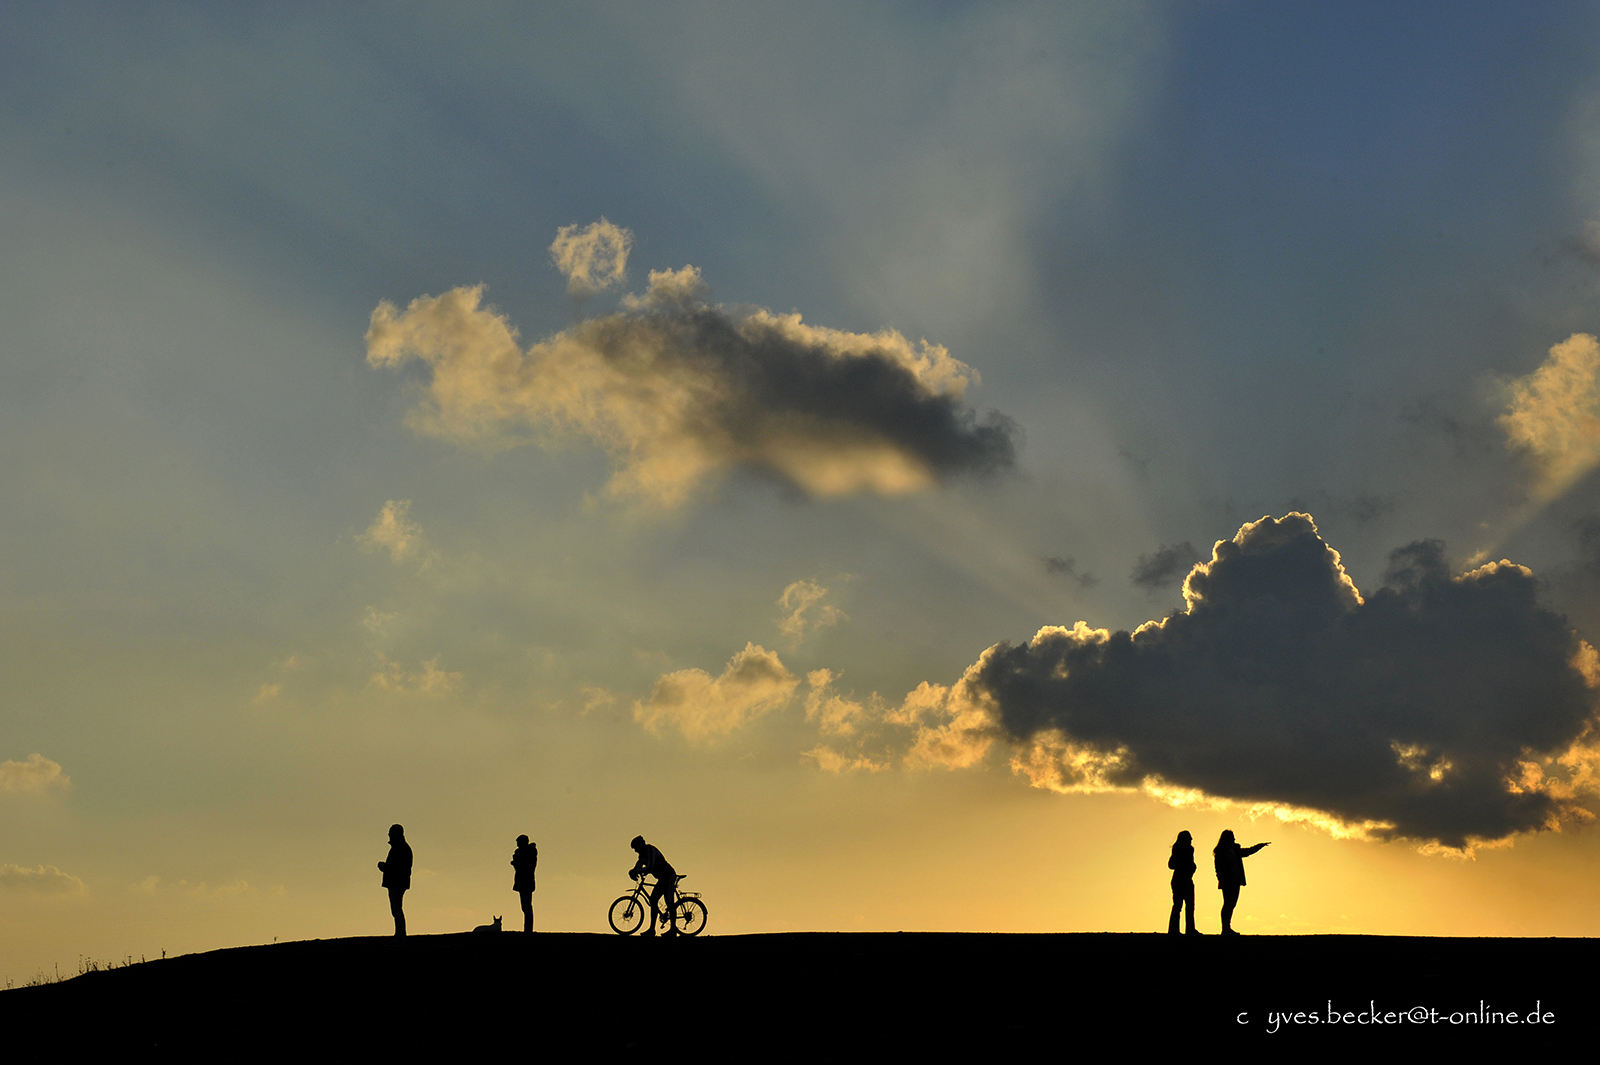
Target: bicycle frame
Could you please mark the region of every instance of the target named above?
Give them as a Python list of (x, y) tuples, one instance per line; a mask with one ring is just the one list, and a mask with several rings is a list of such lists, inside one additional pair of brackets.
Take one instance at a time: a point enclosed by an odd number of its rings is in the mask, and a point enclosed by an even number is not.
[[(650, 902), (650, 894), (659, 881), (640, 876), (629, 893), (621, 896), (612, 903), (607, 919), (613, 930), (623, 935), (630, 935), (640, 930), (648, 916), (653, 926), (657, 916)], [(707, 912), (699, 892), (684, 890), (680, 885), (686, 875), (679, 875), (674, 889), (671, 910), (678, 919), (670, 924), (683, 935), (696, 936), (703, 929)]]

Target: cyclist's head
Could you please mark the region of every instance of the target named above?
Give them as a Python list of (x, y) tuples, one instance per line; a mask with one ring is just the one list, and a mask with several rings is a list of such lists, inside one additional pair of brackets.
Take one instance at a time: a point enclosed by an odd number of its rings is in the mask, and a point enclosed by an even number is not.
[(638, 851), (643, 849), (646, 844), (643, 835), (637, 835), (630, 842), (630, 847)]

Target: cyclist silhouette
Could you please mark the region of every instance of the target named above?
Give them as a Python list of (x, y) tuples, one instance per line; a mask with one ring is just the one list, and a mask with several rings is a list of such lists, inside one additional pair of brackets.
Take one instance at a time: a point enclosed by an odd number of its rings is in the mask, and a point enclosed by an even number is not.
[[(646, 843), (641, 834), (630, 841), (630, 846), (638, 855), (638, 859), (629, 873), (630, 879), (637, 880), (643, 875), (653, 876), (656, 880), (650, 895), (652, 914), (651, 926), (642, 935), (655, 936), (655, 924), (659, 921), (667, 921), (670, 927), (666, 935), (677, 936), (675, 897), (677, 876), (674, 869), (657, 848)], [(664, 899), (665, 909), (660, 908)]]

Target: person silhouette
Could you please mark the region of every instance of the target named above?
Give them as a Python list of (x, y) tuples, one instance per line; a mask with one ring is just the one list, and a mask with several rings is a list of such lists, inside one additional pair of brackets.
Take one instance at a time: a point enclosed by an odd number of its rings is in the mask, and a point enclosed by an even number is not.
[(409, 889), (413, 860), (412, 851), (405, 839), (403, 827), (395, 823), (389, 830), (390, 847), (386, 860), (376, 863), (383, 873), (382, 886), (388, 890), (392, 915), (395, 923), (395, 937), (406, 936), (406, 924), (402, 906), (404, 892)]
[(1243, 859), (1257, 852), (1270, 843), (1264, 842), (1244, 849), (1237, 843), (1231, 830), (1224, 830), (1214, 851), (1214, 860), (1218, 886), (1225, 898), (1221, 913), (1222, 935), (1238, 935), (1231, 927), (1231, 918), (1237, 904), (1240, 888), (1246, 884)]
[[(665, 935), (678, 936), (674, 902), (677, 877), (674, 869), (657, 848), (646, 843), (641, 834), (630, 841), (630, 846), (638, 855), (638, 859), (629, 873), (630, 879), (638, 880), (642, 875), (650, 875), (657, 878), (649, 899), (652, 909), (652, 918), (650, 928), (644, 932), (643, 936), (654, 936), (656, 922), (666, 920), (669, 924), (669, 930)], [(665, 905), (664, 912), (659, 902), (664, 899)]]
[(1178, 935), (1180, 911), (1186, 909), (1186, 934), (1198, 935), (1194, 919), (1195, 892), (1193, 878), (1196, 868), (1191, 834), (1187, 831), (1181, 831), (1172, 847), (1168, 865), (1172, 871), (1171, 884), (1173, 902), (1169, 920), (1168, 935)]
[(532, 843), (527, 835), (519, 835), (516, 840), (517, 846), (510, 863), (516, 869), (513, 888), (519, 894), (524, 920), (524, 933), (531, 933), (533, 929), (532, 895), (535, 889), (535, 870), (538, 856), (536, 844)]

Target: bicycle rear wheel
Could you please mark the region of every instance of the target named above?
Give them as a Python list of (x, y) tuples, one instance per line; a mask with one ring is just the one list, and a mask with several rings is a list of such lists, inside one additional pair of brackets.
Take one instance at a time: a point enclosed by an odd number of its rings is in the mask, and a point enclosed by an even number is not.
[(611, 905), (608, 916), (609, 923), (613, 930), (621, 935), (630, 935), (638, 931), (649, 914), (649, 907), (636, 893), (617, 898)]
[(680, 901), (677, 908), (677, 926), (680, 933), (686, 936), (696, 936), (704, 929), (708, 915), (706, 907), (699, 898), (687, 898)]

